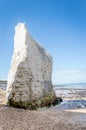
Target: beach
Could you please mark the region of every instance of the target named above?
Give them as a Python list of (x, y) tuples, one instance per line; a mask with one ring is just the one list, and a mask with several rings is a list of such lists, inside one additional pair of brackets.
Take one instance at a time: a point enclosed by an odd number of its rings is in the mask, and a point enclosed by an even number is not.
[[(27, 110), (15, 108), (10, 107), (6, 106), (5, 94), (5, 90), (1, 89), (0, 90), (0, 130), (86, 130), (86, 110), (85, 106), (86, 100), (85, 91), (82, 92), (81, 89), (79, 92), (77, 89), (77, 91), (69, 89), (68, 90), (68, 91), (62, 88), (55, 88), (56, 93), (58, 96), (63, 98), (63, 102), (61, 104), (54, 107), (48, 108), (43, 108), (36, 110)], [(77, 106), (77, 101), (81, 101), (83, 100), (84, 102), (84, 106), (83, 108), (81, 104), (81, 106)], [(75, 102), (73, 101), (76, 101), (76, 104)], [(70, 93), (71, 91), (71, 95)], [(69, 100), (69, 104), (68, 102)], [(75, 103), (75, 105), (73, 104)], [(78, 104), (80, 105), (80, 103)], [(73, 105), (70, 105), (71, 104)]]
[[(33, 111), (20, 109), (4, 107), (1, 107), (0, 110), (0, 130), (86, 130), (86, 110), (80, 110), (78, 111), (80, 112), (69, 111), (65, 111), (49, 110), (45, 110)], [(83, 111), (83, 113), (81, 112)]]

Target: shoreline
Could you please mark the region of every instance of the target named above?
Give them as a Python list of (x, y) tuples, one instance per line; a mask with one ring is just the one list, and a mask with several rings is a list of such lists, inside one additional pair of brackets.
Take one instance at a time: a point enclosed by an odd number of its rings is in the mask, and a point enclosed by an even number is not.
[[(68, 104), (67, 100), (67, 96), (68, 96), (66, 93), (66, 100), (64, 99), (63, 103), (54, 107), (48, 108), (43, 108), (36, 110), (28, 110), (15, 108), (6, 106), (5, 92), (6, 91), (0, 88), (0, 130), (86, 130), (86, 107), (84, 108), (77, 108), (77, 107), (73, 101), (72, 103), (72, 99), (68, 101), (70, 102)], [(63, 96), (62, 93), (62, 92), (64, 93), (63, 89), (58, 90), (57, 88), (58, 93), (56, 92), (57, 96), (58, 94), (62, 94), (58, 96)], [(71, 92), (72, 94), (75, 95), (71, 90)], [(78, 100), (82, 98), (78, 97)], [(76, 99), (77, 95), (75, 98)], [(65, 91), (67, 91), (66, 89)]]
[(79, 99), (84, 100), (86, 100), (86, 89), (82, 88), (66, 88), (68, 87), (65, 88), (61, 87), (63, 88), (55, 87), (54, 89), (56, 93), (57, 96), (63, 98), (63, 100), (67, 100), (65, 99), (69, 100), (67, 99), (72, 100), (76, 99), (77, 101), (77, 99), (81, 100)]

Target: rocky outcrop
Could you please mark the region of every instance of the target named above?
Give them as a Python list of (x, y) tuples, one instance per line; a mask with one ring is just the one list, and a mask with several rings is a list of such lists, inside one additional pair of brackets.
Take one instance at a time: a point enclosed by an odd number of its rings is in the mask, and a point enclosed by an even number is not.
[(53, 88), (51, 79), (52, 77), (52, 58), (50, 54), (40, 45), (32, 38), (26, 28), (25, 23), (20, 23), (16, 26), (15, 30), (14, 45), (14, 51), (12, 59), (11, 66), (8, 77), (8, 81), (6, 93), (7, 102), (10, 106), (27, 108), (34, 109), (34, 108), (52, 104), (56, 98), (55, 95)]

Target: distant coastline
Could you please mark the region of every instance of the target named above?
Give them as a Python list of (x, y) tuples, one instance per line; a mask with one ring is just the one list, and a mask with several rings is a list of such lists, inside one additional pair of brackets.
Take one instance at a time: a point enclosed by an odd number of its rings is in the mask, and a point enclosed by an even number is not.
[(6, 89), (7, 81), (5, 80), (0, 80), (0, 88), (5, 89)]
[(7, 80), (0, 80), (0, 84), (3, 83), (7, 83)]

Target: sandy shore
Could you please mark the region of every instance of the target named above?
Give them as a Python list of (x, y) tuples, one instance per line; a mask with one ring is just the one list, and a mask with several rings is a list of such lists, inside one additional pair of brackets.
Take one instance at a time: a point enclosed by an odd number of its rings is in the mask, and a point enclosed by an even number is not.
[[(82, 110), (82, 109), (77, 112), (77, 110), (75, 111), (64, 111), (52, 110), (48, 110), (32, 111), (26, 110), (13, 108), (5, 107), (1, 107), (0, 110), (0, 130), (86, 130), (86, 108), (85, 110)], [(81, 112), (83, 111), (83, 113)]]
[(86, 130), (86, 109), (74, 109), (60, 110), (52, 108), (45, 109), (41, 109), (36, 111), (33, 111), (21, 109), (13, 108), (5, 106), (5, 91), (0, 90), (0, 130)]

